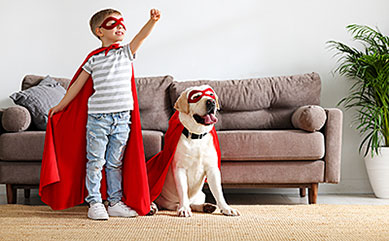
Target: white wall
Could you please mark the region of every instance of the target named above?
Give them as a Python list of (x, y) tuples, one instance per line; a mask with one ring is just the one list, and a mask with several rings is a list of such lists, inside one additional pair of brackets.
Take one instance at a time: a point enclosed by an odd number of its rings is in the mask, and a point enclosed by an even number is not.
[[(346, 94), (350, 84), (343, 79), (331, 74), (336, 65), (336, 59), (332, 58), (333, 53), (326, 49), (326, 40), (339, 40), (352, 45), (350, 36), (345, 29), (346, 25), (354, 23), (378, 26), (383, 33), (389, 34), (389, 22), (388, 16), (389, 2), (385, 0), (275, 0), (271, 1), (251, 0), (197, 0), (193, 1), (175, 0), (112, 1), (94, 0), (82, 1), (26, 0), (14, 1), (0, 0), (0, 55), (0, 108), (12, 105), (8, 97), (13, 92), (19, 90), (21, 81), (24, 75), (33, 74), (71, 77), (88, 52), (100, 46), (98, 40), (90, 33), (88, 22), (93, 13), (103, 8), (111, 7), (121, 10), (125, 18), (128, 31), (126, 41), (136, 34), (148, 19), (149, 9), (154, 7), (161, 9), (162, 17), (155, 30), (139, 51), (135, 67), (137, 76), (173, 75), (177, 80), (192, 79), (228, 79), (297, 74), (315, 71), (319, 73), (322, 79), (322, 106), (333, 107)], [(341, 184), (335, 185), (321, 185), (319, 192), (354, 193), (365, 193), (371, 190), (362, 158), (356, 153), (360, 138), (358, 133), (350, 127), (350, 119), (353, 113), (347, 112), (344, 119), (344, 129)]]

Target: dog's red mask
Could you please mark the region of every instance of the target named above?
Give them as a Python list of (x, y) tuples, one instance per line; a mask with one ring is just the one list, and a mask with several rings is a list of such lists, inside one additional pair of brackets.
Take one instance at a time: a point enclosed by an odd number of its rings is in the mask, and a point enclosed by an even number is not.
[(203, 96), (207, 96), (213, 99), (214, 100), (216, 100), (216, 96), (214, 92), (211, 88), (208, 88), (204, 90), (194, 90), (189, 93), (188, 98), (188, 102), (191, 103), (197, 103)]
[[(103, 22), (100, 27), (104, 28), (105, 29), (110, 30), (114, 28), (120, 24), (120, 26), (121, 24), (126, 31), (126, 28), (123, 22), (124, 20), (123, 18), (119, 18), (119, 19), (116, 18), (111, 16), (111, 17), (106, 18)], [(111, 21), (115, 21), (114, 22), (113, 24), (108, 26), (107, 24)]]

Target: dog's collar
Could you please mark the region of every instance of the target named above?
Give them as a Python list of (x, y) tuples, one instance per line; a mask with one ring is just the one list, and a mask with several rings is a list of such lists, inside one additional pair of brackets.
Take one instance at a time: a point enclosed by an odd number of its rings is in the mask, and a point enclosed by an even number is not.
[(187, 138), (196, 139), (202, 139), (206, 134), (207, 136), (207, 133), (201, 134), (199, 135), (194, 133), (190, 133), (184, 126), (184, 128), (182, 132)]

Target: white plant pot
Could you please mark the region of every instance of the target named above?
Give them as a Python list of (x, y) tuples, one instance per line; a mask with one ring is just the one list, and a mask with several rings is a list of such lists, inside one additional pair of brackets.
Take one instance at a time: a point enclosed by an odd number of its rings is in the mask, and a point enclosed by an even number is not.
[(381, 198), (389, 198), (389, 147), (381, 147), (378, 155), (375, 154), (372, 159), (370, 151), (367, 156), (364, 158), (367, 171), (372, 188), (376, 197)]

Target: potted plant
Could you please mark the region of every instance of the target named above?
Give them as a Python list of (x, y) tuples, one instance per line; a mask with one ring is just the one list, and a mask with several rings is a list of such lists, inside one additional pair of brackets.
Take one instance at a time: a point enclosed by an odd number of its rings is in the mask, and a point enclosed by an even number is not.
[(330, 48), (336, 50), (339, 57), (338, 61), (339, 65), (335, 71), (351, 80), (353, 84), (350, 89), (349, 95), (341, 99), (338, 105), (343, 105), (346, 110), (351, 109), (357, 110), (353, 122), (356, 128), (363, 137), (359, 147), (359, 153), (363, 151), (366, 166), (371, 185), (376, 196), (380, 198), (389, 198), (389, 37), (381, 33), (378, 28), (374, 29), (371, 27), (353, 24), (346, 27), (349, 32), (353, 35), (353, 39), (363, 45), (362, 50), (352, 47), (340, 42), (332, 41), (327, 42)]

